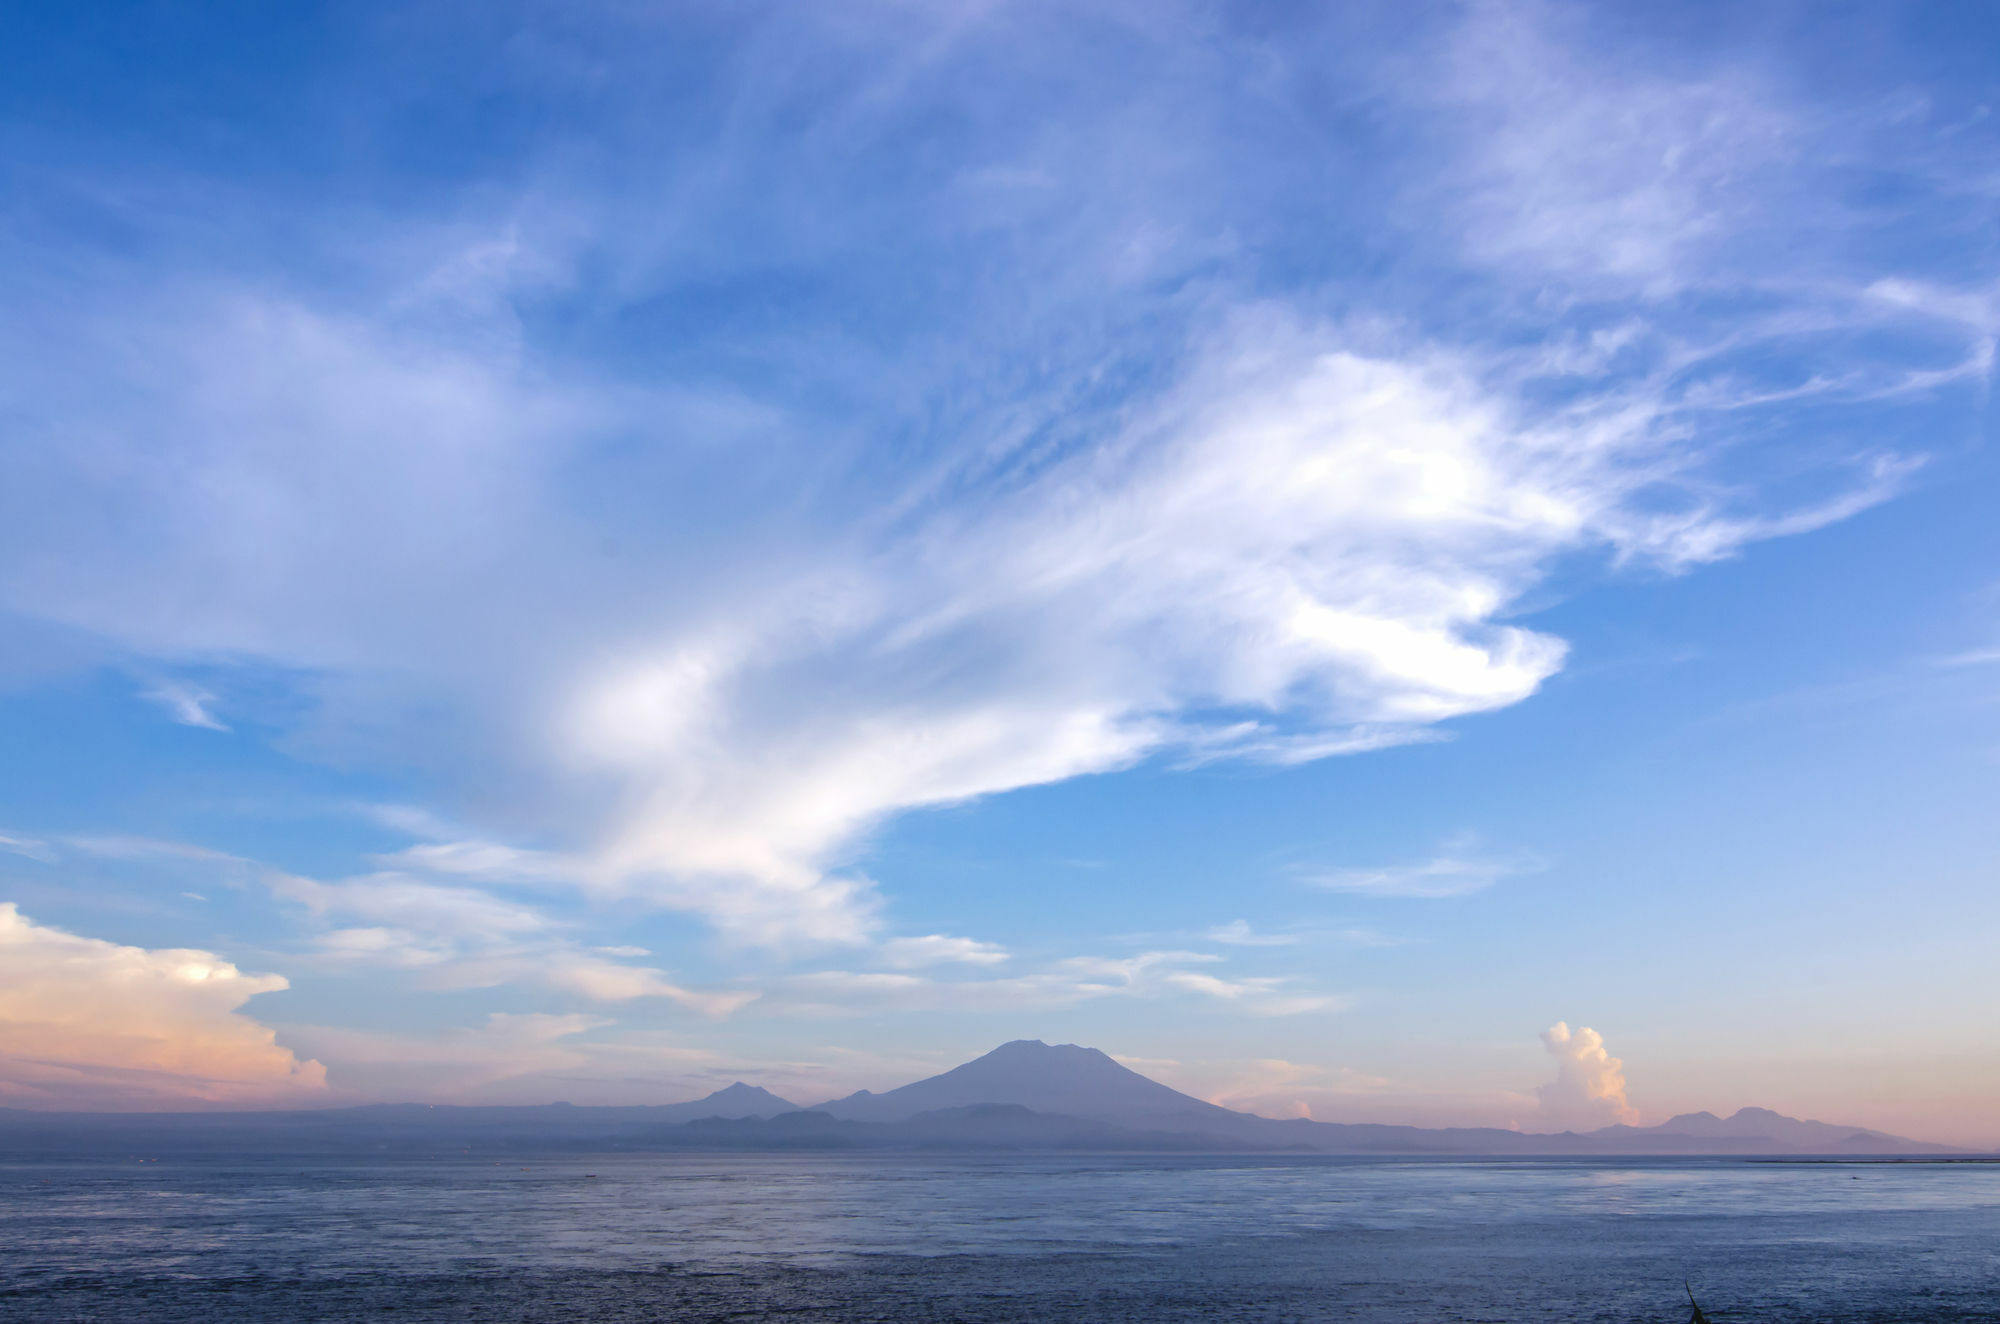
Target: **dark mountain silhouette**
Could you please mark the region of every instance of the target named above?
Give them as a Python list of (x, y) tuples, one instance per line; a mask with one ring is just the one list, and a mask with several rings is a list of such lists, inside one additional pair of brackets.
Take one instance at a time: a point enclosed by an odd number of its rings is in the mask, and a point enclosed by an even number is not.
[(1180, 1132), (1131, 1130), (1100, 1121), (1039, 1112), (1014, 1104), (980, 1104), (924, 1112), (893, 1122), (864, 1122), (838, 1119), (823, 1111), (801, 1111), (762, 1121), (712, 1119), (687, 1125), (669, 1142), (675, 1147), (711, 1149), (857, 1149), (1139, 1152), (1226, 1152), (1267, 1148)]
[(1705, 1111), (1677, 1116), (1653, 1128), (1609, 1127), (1591, 1134), (1613, 1142), (1627, 1135), (1649, 1136), (1657, 1140), (1680, 1136), (1707, 1141), (1762, 1144), (1776, 1149), (1811, 1150), (1832, 1154), (1846, 1151), (1885, 1152), (1877, 1146), (1905, 1146), (1917, 1143), (1879, 1131), (1791, 1118), (1764, 1108), (1745, 1107), (1726, 1119)]
[(924, 1112), (986, 1104), (1014, 1104), (1039, 1112), (1105, 1121), (1140, 1129), (1198, 1130), (1205, 1126), (1232, 1126), (1245, 1116), (1181, 1093), (1124, 1067), (1098, 1049), (1021, 1040), (1007, 1043), (981, 1057), (939, 1075), (879, 1094), (864, 1091), (814, 1107), (838, 1119), (861, 1121), (900, 1121)]
[(1433, 1128), (1270, 1119), (1228, 1109), (1188, 1096), (1130, 1070), (1096, 1049), (1023, 1039), (939, 1075), (879, 1094), (863, 1091), (806, 1111), (742, 1081), (690, 1103), (639, 1107), (445, 1107), (398, 1105), (288, 1112), (168, 1114), (69, 1114), (0, 1110), (0, 1153), (9, 1156), (211, 1154), (409, 1154), (719, 1150), (1077, 1150), (1167, 1152), (1287, 1151), (1353, 1155), (1512, 1156), (1800, 1155), (1877, 1156), (1949, 1154), (1947, 1147), (1747, 1108), (1726, 1119), (1707, 1113), (1684, 1114), (1656, 1127), (1613, 1126), (1586, 1133), (1535, 1134), (1488, 1128)]
[(700, 1099), (678, 1104), (660, 1106), (650, 1110), (660, 1122), (694, 1121), (714, 1117), (727, 1119), (764, 1118), (798, 1110), (798, 1106), (765, 1089), (737, 1081)]
[(814, 1108), (841, 1121), (896, 1122), (938, 1110), (997, 1103), (1110, 1124), (1131, 1131), (1193, 1136), (1226, 1148), (1258, 1147), (1355, 1154), (1628, 1155), (1825, 1153), (1901, 1154), (1950, 1151), (1945, 1148), (1862, 1129), (1799, 1121), (1762, 1109), (1744, 1109), (1726, 1121), (1705, 1113), (1684, 1115), (1656, 1128), (1615, 1126), (1587, 1133), (1527, 1133), (1491, 1128), (1433, 1128), (1270, 1119), (1232, 1110), (1188, 1096), (1128, 1069), (1097, 1049), (1018, 1039), (945, 1073), (878, 1094), (862, 1091)]
[(737, 1082), (700, 1099), (671, 1105), (581, 1107), (565, 1103), (525, 1106), (372, 1105), (348, 1108), (251, 1112), (157, 1113), (65, 1113), (0, 1109), (0, 1154), (200, 1153), (312, 1154), (556, 1150), (612, 1150), (659, 1147), (657, 1137), (705, 1119), (758, 1120), (798, 1111), (795, 1105), (764, 1089)]

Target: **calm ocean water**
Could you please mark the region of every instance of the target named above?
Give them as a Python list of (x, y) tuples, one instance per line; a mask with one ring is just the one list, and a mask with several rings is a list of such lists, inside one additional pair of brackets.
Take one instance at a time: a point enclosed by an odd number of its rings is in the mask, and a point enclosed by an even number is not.
[(1550, 1163), (1361, 1161), (1288, 1158), (901, 1158), (623, 1157), (586, 1160), (57, 1163), (0, 1166), (0, 1319), (30, 1321), (688, 1320), (1473, 1321), (1685, 1321), (1684, 1278), (1716, 1321), (2000, 1321), (2000, 1166), (1759, 1164), (1738, 1162)]

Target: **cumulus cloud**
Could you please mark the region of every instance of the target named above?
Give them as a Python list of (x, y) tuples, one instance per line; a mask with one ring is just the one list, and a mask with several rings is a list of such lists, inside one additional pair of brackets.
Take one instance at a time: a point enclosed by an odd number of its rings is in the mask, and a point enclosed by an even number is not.
[(253, 996), (289, 987), (281, 975), (247, 974), (210, 952), (190, 949), (147, 949), (83, 937), (34, 923), (10, 903), (0, 903), (0, 1098), (16, 1106), (120, 1109), (212, 1103), (242, 1106), (302, 1102), (318, 1097), (325, 1085), (325, 1068), (276, 1043), (276, 1033), (240, 1013)]
[(1558, 1022), (1540, 1036), (1547, 1050), (1559, 1065), (1556, 1080), (1537, 1088), (1541, 1120), (1551, 1127), (1573, 1130), (1587, 1130), (1617, 1123), (1636, 1124), (1640, 1114), (1628, 1103), (1622, 1061), (1608, 1054), (1601, 1034), (1587, 1026), (1572, 1030), (1566, 1022)]

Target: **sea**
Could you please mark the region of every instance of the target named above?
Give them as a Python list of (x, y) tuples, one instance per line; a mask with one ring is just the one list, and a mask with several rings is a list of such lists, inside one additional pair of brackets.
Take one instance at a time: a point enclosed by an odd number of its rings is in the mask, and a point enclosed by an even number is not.
[(1796, 1321), (2000, 1321), (2000, 1164), (1883, 1162), (1377, 1160), (1300, 1157), (629, 1156), (312, 1160), (177, 1158), (0, 1165), (0, 1320), (224, 1323), (230, 1321), (1424, 1321), (1688, 1321), (1689, 1289), (1714, 1324)]

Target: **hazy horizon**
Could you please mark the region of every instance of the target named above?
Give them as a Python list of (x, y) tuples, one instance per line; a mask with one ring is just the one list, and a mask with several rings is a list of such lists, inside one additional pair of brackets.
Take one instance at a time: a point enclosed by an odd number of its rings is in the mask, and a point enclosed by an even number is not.
[[(883, 1094), (893, 1096), (904, 1092), (903, 1085), (916, 1090), (943, 1084), (958, 1073), (949, 1067), (945, 1073), (873, 1091), (865, 1088), (835, 1099), (791, 1100), (754, 1082), (735, 1080), (692, 1098), (656, 1098), (637, 1105), (646, 1108), (684, 1109), (722, 1099), (730, 1102), (716, 1105), (729, 1109), (718, 1113), (685, 1112), (680, 1120), (691, 1121), (703, 1117), (768, 1117), (777, 1115), (767, 1110), (745, 1112), (746, 1100), (776, 1104), (780, 1113), (830, 1113), (837, 1118), (851, 1118), (856, 1104), (875, 1105)], [(604, 1108), (617, 1111), (632, 1104), (579, 1104), (567, 1099), (518, 1100), (507, 1103), (460, 1104), (414, 1100), (388, 1100), (346, 1101), (326, 1097), (294, 1099), (274, 1110), (281, 1113), (381, 1107), (425, 1108), (447, 1107), (472, 1108), (581, 1109)], [(127, 1117), (241, 1114), (267, 1116), (275, 1109), (214, 1104), (203, 1107), (184, 1100), (169, 1104), (92, 1112), (74, 1109), (15, 1109), (50, 1116), (116, 1116)], [(1623, 1134), (1621, 1128), (1642, 1126), (1648, 1130), (1682, 1121), (1738, 1121), (1745, 1113), (1753, 1115), (1750, 1125), (1762, 1125), (1766, 1116), (1777, 1122), (1842, 1127), (1839, 1122), (1810, 1118), (1790, 1118), (1750, 1105), (1721, 1116), (1705, 1109), (1641, 1124), (1635, 1120), (1582, 1130), (1586, 1136), (1602, 1130)], [(1128, 1073), (1135, 1070), (1123, 1060), (1086, 1045), (1051, 1045), (1039, 1040), (1018, 1040), (1005, 1043), (960, 1066), (970, 1069), (986, 1066), (1020, 1050), (1032, 1050), (1046, 1057), (1081, 1049), (1085, 1057), (1111, 1061)], [(1030, 1105), (1033, 1110), (1050, 1117), (1116, 1115), (1115, 1100), (1085, 1098)], [(1295, 1110), (1280, 1117), (1250, 1109), (1231, 1110), (1241, 1114), (1274, 1121), (1313, 1120), (1307, 1111)], [(1539, 1132), (1511, 1123), (1498, 1129), (1525, 1136), (1577, 1134), (1569, 1130)], [(960, 1088), (965, 1098), (984, 1104), (995, 1102), (986, 1091)], [(928, 1114), (932, 1108), (929, 1101), (912, 1104), (894, 1116)], [(1049, 1087), (1049, 1083), (1026, 1082), (1028, 1091)], [(1057, 1080), (1052, 1087), (1065, 1092), (1074, 1087)], [(965, 1103), (938, 1103), (943, 1108), (965, 1107)], [(1182, 1094), (1195, 1103), (1218, 1103)], [(1017, 1090), (1024, 1084), (1017, 1077), (1009, 1077)], [(1976, 1152), (1977, 1146), (1959, 1146), (1966, 1153)], [(1139, 1081), (1151, 1083), (1144, 1073), (1135, 1073)], [(859, 1115), (865, 1119), (871, 1115), (865, 1111)], [(1017, 1068), (1003, 1067), (1005, 1073)], [(1889, 1137), (1907, 1140), (1915, 1137)], [(1111, 1114), (1102, 1111), (1111, 1106)]]
[(1990, 404), (2000, 318), (2000, 133), (1990, 63), (2000, 12), (1951, 5), (1237, 4), (457, 5), (19, 6), (7, 16), (0, 310), (0, 1107), (69, 1111), (432, 1103), (676, 1103), (739, 1079), (805, 1104), (917, 1081), (1020, 1037), (1095, 1046), (1176, 1091), (1265, 1117), (1558, 1131), (1752, 1108), (1970, 1148), (2000, 1150), (1993, 949), (2000, 930), (2000, 478)]

